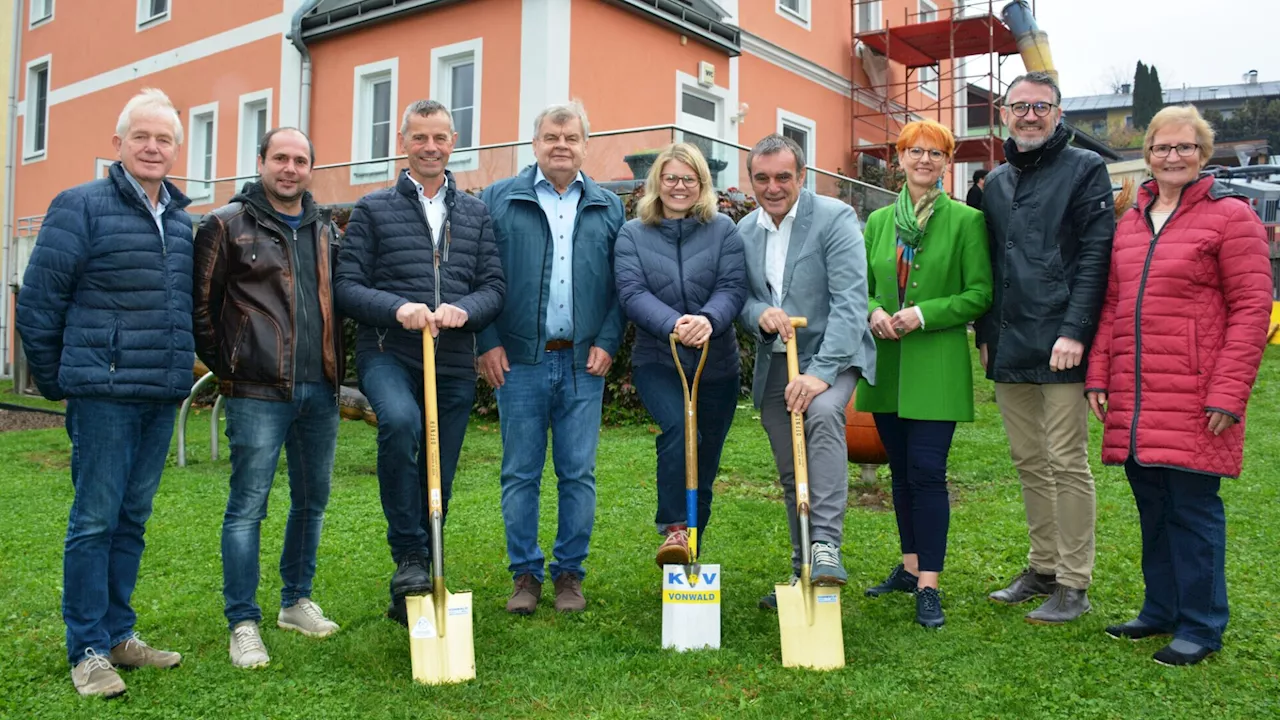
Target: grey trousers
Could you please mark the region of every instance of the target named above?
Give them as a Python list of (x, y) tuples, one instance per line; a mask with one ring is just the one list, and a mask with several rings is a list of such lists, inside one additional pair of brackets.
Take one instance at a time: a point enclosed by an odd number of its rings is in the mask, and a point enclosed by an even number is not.
[[(810, 536), (812, 541), (823, 541), (841, 548), (848, 489), (848, 465), (846, 431), (846, 407), (854, 391), (859, 376), (856, 370), (850, 369), (837, 376), (835, 383), (812, 401), (804, 417), (810, 500)], [(790, 420), (784, 397), (787, 378), (785, 353), (775, 353), (771, 361), (761, 408), (761, 421), (770, 441), (785, 499), (791, 535), (793, 569), (798, 573), (800, 568), (800, 537), (796, 506), (795, 475)]]

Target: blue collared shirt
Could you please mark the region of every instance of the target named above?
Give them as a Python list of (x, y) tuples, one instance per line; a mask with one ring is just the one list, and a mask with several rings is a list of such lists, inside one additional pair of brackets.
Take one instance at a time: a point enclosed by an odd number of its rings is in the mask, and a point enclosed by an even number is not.
[(129, 182), (142, 199), (144, 204), (150, 211), (156, 223), (162, 242), (165, 238), (163, 223), (163, 215), (171, 199), (167, 187), (161, 182), (158, 198), (158, 203), (153, 206), (148, 195), (137, 180), (125, 169), (124, 173)]
[(572, 241), (578, 205), (583, 193), (584, 182), (581, 171), (563, 194), (558, 193), (539, 167), (536, 171), (534, 186), (538, 201), (546, 217), (552, 235), (553, 249), (548, 306), (545, 321), (548, 340), (573, 340), (572, 283)]

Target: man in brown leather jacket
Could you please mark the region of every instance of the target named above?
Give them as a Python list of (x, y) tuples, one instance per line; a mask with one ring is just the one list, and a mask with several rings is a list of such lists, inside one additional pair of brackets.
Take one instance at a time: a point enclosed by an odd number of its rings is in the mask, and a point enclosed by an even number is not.
[(342, 331), (332, 303), (331, 280), (337, 242), (330, 216), (316, 207), (308, 190), (315, 153), (308, 137), (294, 128), (277, 128), (264, 135), (259, 148), (259, 182), (248, 182), (229, 204), (204, 217), (195, 238), (194, 329), (197, 354), (218, 377), (220, 391), (226, 398), (226, 428), (231, 458), (230, 492), (222, 530), (225, 613), (230, 630), (230, 658), (236, 667), (258, 667), (270, 662), (258, 625), (263, 615), (255, 600), (259, 574), (260, 528), (282, 446), (287, 452), (291, 501), (280, 563), (283, 584), (278, 627), (321, 638), (339, 629), (310, 598), (320, 534), (329, 494), (339, 420), (337, 394), (343, 375)]

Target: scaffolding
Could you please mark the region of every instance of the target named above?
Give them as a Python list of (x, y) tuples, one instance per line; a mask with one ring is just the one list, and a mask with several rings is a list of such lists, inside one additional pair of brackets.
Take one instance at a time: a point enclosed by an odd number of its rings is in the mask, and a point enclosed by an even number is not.
[[(1015, 37), (997, 15), (997, 0), (955, 0), (949, 8), (937, 0), (910, 0), (896, 22), (886, 16), (880, 28), (854, 33), (854, 64), (862, 66), (870, 83), (852, 96), (851, 143), (853, 154), (871, 156), (887, 163), (892, 162), (898, 133), (907, 122), (930, 118), (954, 129), (959, 111), (968, 115), (974, 108), (984, 108), (988, 123), (977, 132), (956, 132), (957, 147), (952, 161), (982, 163), (990, 169), (1002, 158), (1003, 137), (997, 104), (1007, 88), (1001, 76), (1005, 58), (1019, 53)], [(986, 73), (968, 73), (971, 64), (956, 61), (983, 54), (986, 58)], [(856, 24), (864, 6), (883, 7), (881, 0), (853, 0), (852, 14)], [(985, 94), (985, 102), (969, 102), (969, 86), (980, 88)], [(927, 83), (936, 87), (936, 97), (932, 97), (923, 86)], [(930, 68), (933, 78), (921, 77)]]

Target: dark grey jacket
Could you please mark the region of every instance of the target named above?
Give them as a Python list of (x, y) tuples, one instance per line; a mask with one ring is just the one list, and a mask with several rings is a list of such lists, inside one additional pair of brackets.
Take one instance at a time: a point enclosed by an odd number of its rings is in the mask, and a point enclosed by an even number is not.
[[(712, 338), (703, 377), (708, 380), (738, 376), (740, 369), (739, 349), (732, 324), (745, 303), (747, 291), (743, 244), (735, 224), (727, 215), (718, 214), (706, 224), (694, 218), (663, 220), (659, 226), (648, 225), (637, 219), (627, 222), (619, 232), (615, 252), (615, 276), (619, 299), (625, 314), (637, 327), (631, 360), (633, 367), (655, 363), (675, 368), (668, 340), (677, 320), (684, 314), (705, 315), (712, 323)], [(698, 350), (681, 349), (682, 361), (688, 373), (696, 367)]]
[(457, 190), (452, 175), (447, 173), (445, 229), (438, 250), (435, 246), (414, 182), (402, 172), (395, 186), (378, 190), (362, 198), (353, 209), (339, 255), (334, 291), (340, 313), (358, 322), (356, 353), (391, 352), (411, 367), (422, 367), (422, 341), (420, 333), (404, 330), (396, 319), (396, 311), (407, 302), (423, 303), (434, 309), (445, 302), (468, 312), (468, 322), (460, 329), (443, 331), (437, 342), (437, 370), (439, 374), (474, 378), (475, 333), (485, 328), (500, 313), (506, 288), (488, 210), (480, 200)]
[(1036, 151), (1019, 152), (1011, 139), (1005, 142), (1006, 163), (987, 175), (982, 203), (988, 229), (993, 276), (993, 303), (990, 311), (977, 323), (977, 343), (990, 345), (987, 377), (999, 383), (1077, 383), (1085, 381), (1085, 364), (1071, 370), (1056, 372), (1048, 367), (1052, 349), (1059, 336), (1084, 342), (1086, 358), (1096, 329), (1106, 289), (1115, 219), (1110, 179), (1103, 159), (1093, 152), (1069, 146), (1069, 132), (1061, 124), (1045, 145)]

